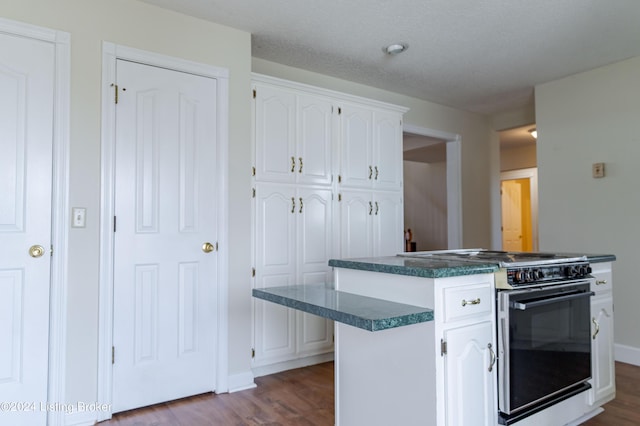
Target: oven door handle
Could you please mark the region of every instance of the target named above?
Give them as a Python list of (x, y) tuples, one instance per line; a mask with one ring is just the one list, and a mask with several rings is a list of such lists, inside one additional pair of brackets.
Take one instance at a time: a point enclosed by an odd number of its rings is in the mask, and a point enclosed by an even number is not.
[(533, 302), (527, 303), (511, 302), (510, 306), (514, 309), (520, 310), (524, 310), (552, 303), (577, 299), (594, 296), (596, 294), (593, 292), (581, 292), (581, 293), (565, 295), (557, 297), (551, 297)]

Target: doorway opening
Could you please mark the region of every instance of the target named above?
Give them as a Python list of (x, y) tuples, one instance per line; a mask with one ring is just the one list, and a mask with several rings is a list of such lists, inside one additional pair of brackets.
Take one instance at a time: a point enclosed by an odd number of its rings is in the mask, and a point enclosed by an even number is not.
[(409, 125), (405, 125), (403, 135), (404, 185), (404, 225), (406, 246), (404, 251), (418, 251), (444, 249), (456, 249), (462, 247), (461, 169), (461, 140), (459, 135)]
[(537, 173), (536, 140), (531, 134), (531, 130), (535, 128), (535, 124), (532, 124), (499, 132), (500, 137), (501, 197), (501, 236), (502, 250), (509, 251), (538, 251), (538, 196)]

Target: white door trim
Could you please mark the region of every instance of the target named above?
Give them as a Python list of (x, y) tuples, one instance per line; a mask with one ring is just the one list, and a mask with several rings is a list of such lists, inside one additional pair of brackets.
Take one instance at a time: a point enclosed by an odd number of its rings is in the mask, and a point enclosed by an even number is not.
[(528, 178), (530, 183), (531, 209), (532, 243), (532, 251), (534, 252), (538, 251), (538, 172), (537, 168), (528, 168), (524, 169), (521, 169), (509, 171), (501, 172), (500, 177), (501, 182), (505, 180)]
[[(53, 138), (52, 215), (52, 244), (55, 255), (51, 259), (49, 346), (48, 403), (65, 403), (66, 353), (67, 274), (68, 244), (68, 226), (69, 210), (68, 205), (69, 155), (70, 136), (69, 129), (70, 91), (70, 33), (63, 32), (0, 18), (0, 32), (21, 36), (52, 43), (55, 45), (55, 60)], [(48, 425), (53, 426), (64, 424), (64, 410), (49, 410), (48, 415)]]
[[(112, 219), (114, 215), (115, 125), (114, 89), (111, 85), (115, 80), (117, 59), (130, 60), (145, 64), (218, 79), (217, 115), (218, 165), (216, 172), (220, 187), (218, 203), (219, 230), (218, 277), (218, 313), (216, 383), (212, 383), (212, 387), (218, 393), (228, 391), (228, 194), (228, 135), (229, 75), (228, 70), (212, 66), (131, 48), (103, 41), (102, 85), (101, 178), (100, 246), (100, 281), (98, 363), (98, 388), (97, 399), (100, 404), (112, 404), (112, 369), (111, 350), (113, 342), (113, 272), (114, 256)], [(98, 421), (109, 419), (113, 414), (109, 411), (97, 413)]]
[(417, 126), (404, 123), (403, 132), (440, 139), (446, 141), (446, 168), (447, 190), (447, 212), (448, 234), (448, 249), (454, 249), (462, 248), (463, 241), (462, 236), (462, 216), (461, 161), (461, 135)]

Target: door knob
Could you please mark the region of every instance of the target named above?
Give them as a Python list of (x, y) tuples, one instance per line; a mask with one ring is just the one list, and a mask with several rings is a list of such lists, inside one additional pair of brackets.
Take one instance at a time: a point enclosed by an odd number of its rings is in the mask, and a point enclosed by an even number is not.
[(42, 256), (44, 254), (45, 250), (41, 245), (34, 245), (29, 248), (29, 252), (30, 256), (34, 258), (38, 258)]
[(202, 246), (202, 251), (205, 253), (209, 253), (215, 250), (215, 246), (209, 242), (205, 242)]

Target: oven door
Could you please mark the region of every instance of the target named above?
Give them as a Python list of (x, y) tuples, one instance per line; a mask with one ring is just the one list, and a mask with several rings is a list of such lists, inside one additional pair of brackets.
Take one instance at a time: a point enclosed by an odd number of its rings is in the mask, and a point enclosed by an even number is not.
[(590, 281), (578, 281), (567, 284), (498, 292), (498, 332), (500, 357), (499, 370), (499, 408), (502, 413), (511, 414), (549, 404), (549, 400), (559, 396), (591, 378), (590, 305)]

